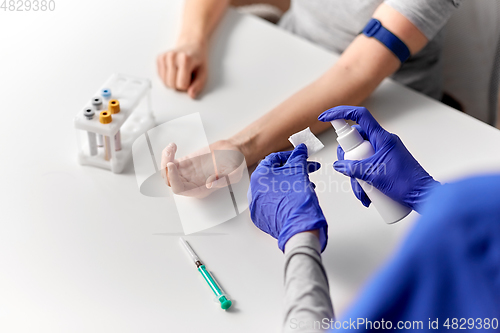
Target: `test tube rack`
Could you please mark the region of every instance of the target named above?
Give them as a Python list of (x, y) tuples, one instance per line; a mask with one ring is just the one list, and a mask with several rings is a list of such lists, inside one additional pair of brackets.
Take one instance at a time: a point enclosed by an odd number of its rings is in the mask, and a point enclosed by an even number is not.
[[(121, 173), (132, 156), (132, 144), (139, 136), (155, 126), (155, 122), (152, 110), (150, 97), (151, 85), (150, 80), (138, 78), (120, 74), (113, 74), (101, 87), (77, 114), (74, 120), (74, 125), (77, 132), (78, 158), (79, 164), (92, 166), (110, 170), (114, 173)], [(108, 108), (108, 104), (111, 100), (114, 105), (118, 104), (119, 113), (112, 113)], [(100, 137), (107, 145), (100, 148), (98, 143)], [(145, 105), (143, 112), (136, 111), (139, 105)], [(95, 103), (100, 98), (102, 102), (102, 107), (96, 106)], [(108, 123), (102, 123), (101, 117), (106, 118)]]

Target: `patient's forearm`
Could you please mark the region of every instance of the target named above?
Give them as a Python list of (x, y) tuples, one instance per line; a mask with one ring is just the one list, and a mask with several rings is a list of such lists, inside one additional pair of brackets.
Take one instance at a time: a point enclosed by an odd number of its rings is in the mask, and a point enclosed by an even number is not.
[(359, 35), (344, 53), (337, 63), (318, 79), (289, 98), (272, 110), (231, 138), (232, 142), (240, 146), (245, 155), (248, 166), (254, 164), (261, 158), (272, 152), (284, 149), (290, 146), (287, 138), (292, 134), (309, 126), (315, 134), (324, 130), (330, 125), (318, 121), (317, 117), (325, 110), (338, 105), (357, 105), (370, 95), (383, 79), (397, 70), (400, 64), (397, 58), (376, 40)]
[(229, 0), (186, 0), (185, 3), (183, 15), (181, 31), (178, 38), (180, 43), (204, 43), (208, 42), (209, 37), (221, 19), (230, 2)]
[[(398, 58), (384, 45), (375, 39), (359, 34), (344, 52), (337, 63), (318, 79), (286, 100), (281, 104), (234, 136), (230, 140), (239, 147), (245, 155), (248, 166), (254, 164), (261, 158), (272, 152), (290, 147), (287, 138), (292, 134), (309, 126), (316, 133), (326, 129), (330, 125), (317, 121), (317, 117), (325, 110), (340, 105), (358, 105), (372, 93), (382, 80), (395, 72), (401, 64)], [(428, 39), (408, 19), (385, 3), (381, 3), (372, 17), (379, 19), (383, 25), (402, 40), (408, 47), (411, 54), (415, 54), (426, 45)]]

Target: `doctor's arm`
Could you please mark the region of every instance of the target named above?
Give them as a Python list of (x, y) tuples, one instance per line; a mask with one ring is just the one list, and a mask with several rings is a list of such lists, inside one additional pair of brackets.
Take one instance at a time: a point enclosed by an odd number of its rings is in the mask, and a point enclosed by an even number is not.
[(329, 321), (333, 316), (333, 309), (329, 292), (328, 280), (321, 259), (321, 252), (325, 249), (327, 241), (327, 224), (317, 199), (313, 184), (310, 182), (308, 174), (317, 170), (321, 166), (316, 162), (307, 162), (307, 147), (302, 143), (292, 151), (271, 154), (262, 161), (252, 175), (250, 188), (248, 194), (250, 211), (252, 220), (258, 228), (277, 239), (279, 248), (285, 253), (285, 291), (284, 318), (282, 326), (282, 332), (317, 332), (310, 327), (313, 322), (320, 322), (325, 318)]
[[(240, 149), (245, 156), (248, 165), (255, 164), (259, 159), (273, 151), (278, 151), (290, 146), (287, 139), (290, 135), (309, 126), (313, 132), (317, 133), (329, 128), (329, 125), (316, 121), (319, 114), (330, 107), (338, 105), (357, 105), (369, 96), (381, 82), (385, 78), (394, 73), (401, 65), (400, 61), (389, 49), (376, 39), (359, 34), (343, 53), (337, 63), (315, 81), (293, 95), (266, 114), (229, 139), (236, 146)], [(426, 45), (428, 40), (419, 29), (400, 13), (386, 4), (381, 4), (373, 16), (381, 22), (383, 26), (400, 38), (408, 47), (412, 55), (416, 53)]]
[[(327, 327), (334, 315), (329, 292), (328, 279), (321, 260), (321, 253), (326, 247), (328, 236), (328, 226), (316, 196), (314, 184), (309, 180), (309, 174), (320, 168), (319, 162), (307, 162), (307, 147), (301, 143), (293, 151), (274, 153), (270, 154), (258, 165), (251, 178), (248, 194), (249, 206), (252, 221), (260, 229), (277, 239), (279, 248), (285, 253), (285, 314), (282, 328), (283, 332), (315, 332)], [(391, 198), (420, 212), (422, 206), (428, 202), (430, 193), (440, 186), (411, 155), (397, 135), (385, 131), (364, 107), (341, 106), (327, 111), (320, 116), (320, 121), (328, 121), (336, 119), (349, 119), (358, 122), (357, 128), (363, 137), (372, 143), (376, 152), (369, 160), (349, 161), (343, 159), (343, 151), (339, 148), (339, 160), (334, 165), (336, 170), (350, 176), (368, 181)], [(365, 172), (379, 168), (356, 167), (364, 162), (373, 167), (384, 163), (388, 172), (381, 173)]]
[(290, 238), (285, 247), (284, 281), (285, 287), (284, 314), (282, 325), (282, 332), (323, 332), (325, 327), (325, 320), (328, 324), (334, 317), (334, 312), (330, 296), (328, 280), (321, 258), (321, 248), (317, 231), (309, 231), (300, 233)]

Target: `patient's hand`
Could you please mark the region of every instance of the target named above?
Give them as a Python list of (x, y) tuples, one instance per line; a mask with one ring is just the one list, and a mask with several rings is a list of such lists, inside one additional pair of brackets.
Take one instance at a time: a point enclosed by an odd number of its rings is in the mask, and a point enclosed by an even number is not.
[(157, 58), (157, 67), (158, 73), (162, 81), (167, 87), (180, 91), (186, 91), (191, 98), (195, 98), (202, 90), (207, 80), (207, 70), (208, 64), (207, 47), (205, 43), (180, 43), (177, 47), (172, 50), (160, 54)]
[(175, 160), (175, 155), (177, 148), (176, 143), (171, 143), (163, 150), (161, 163), (162, 175), (167, 185), (172, 187), (173, 193), (188, 196), (202, 198), (207, 196), (218, 189), (237, 182), (241, 179), (246, 164), (244, 156), (237, 146), (226, 140), (222, 140), (216, 142), (208, 147), (181, 158)]

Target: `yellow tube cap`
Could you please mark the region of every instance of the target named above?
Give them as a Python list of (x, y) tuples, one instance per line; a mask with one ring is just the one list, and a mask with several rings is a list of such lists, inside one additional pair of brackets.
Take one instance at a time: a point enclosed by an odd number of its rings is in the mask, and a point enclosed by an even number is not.
[(105, 124), (111, 123), (112, 121), (112, 119), (111, 112), (110, 112), (107, 110), (100, 112), (100, 114), (99, 119), (100, 123)]
[(112, 100), (110, 100), (108, 104), (108, 109), (112, 114), (116, 114), (120, 112), (120, 105), (118, 100), (114, 99)]

